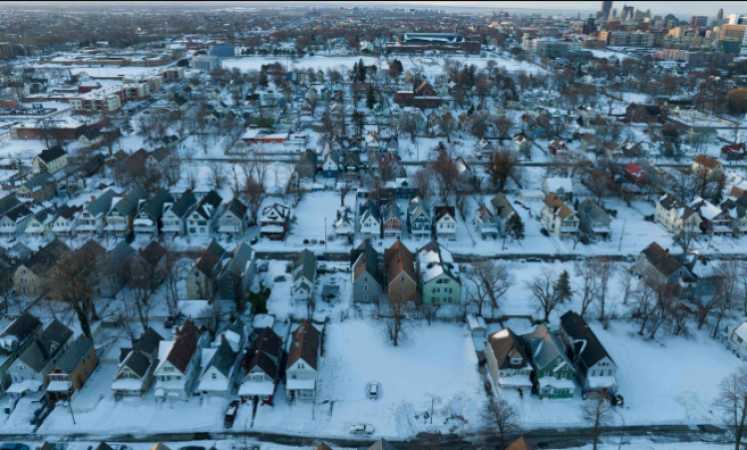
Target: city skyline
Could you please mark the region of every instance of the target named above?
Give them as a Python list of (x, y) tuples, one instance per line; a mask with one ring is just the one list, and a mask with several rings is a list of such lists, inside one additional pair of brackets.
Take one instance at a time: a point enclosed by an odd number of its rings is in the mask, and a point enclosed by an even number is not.
[[(723, 9), (725, 16), (734, 13), (747, 14), (747, 4), (738, 1), (694, 2), (675, 3), (663, 1), (634, 1), (620, 2), (613, 2), (613, 7), (621, 11), (622, 4), (642, 10), (650, 9), (652, 13), (661, 14), (671, 13), (680, 16), (698, 15), (702, 16), (715, 17), (719, 9)], [(601, 10), (602, 1), (559, 2), (543, 1), (517, 3), (505, 1), (488, 1), (484, 2), (474, 1), (457, 2), (445, 1), (429, 1), (409, 1), (405, 2), (389, 1), (383, 2), (392, 4), (455, 7), (474, 7), (494, 9), (555, 10), (565, 10), (576, 11), (580, 10), (597, 11)]]

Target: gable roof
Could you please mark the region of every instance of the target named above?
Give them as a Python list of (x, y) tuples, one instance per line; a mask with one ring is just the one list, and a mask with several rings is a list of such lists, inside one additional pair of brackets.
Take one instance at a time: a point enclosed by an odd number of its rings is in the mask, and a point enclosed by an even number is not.
[(182, 196), (170, 209), (173, 214), (180, 218), (183, 218), (197, 201), (195, 197), (192, 192), (185, 192)]
[(505, 450), (535, 450), (535, 447), (526, 442), (523, 436), (521, 437), (520, 437), (506, 448)]
[(178, 370), (184, 374), (188, 365), (195, 353), (200, 335), (199, 329), (190, 321), (187, 319), (179, 329), (166, 359), (170, 363)]
[(166, 255), (167, 251), (164, 247), (155, 240), (152, 240), (147, 247), (139, 252), (142, 257), (149, 265), (154, 266), (160, 262), (162, 258)]
[(52, 148), (42, 151), (37, 157), (41, 159), (46, 165), (61, 157), (68, 155), (61, 146), (53, 146)]
[(111, 206), (112, 201), (117, 194), (114, 190), (108, 189), (97, 198), (89, 204), (84, 208), (87, 211), (92, 215), (96, 217), (102, 214), (106, 214), (109, 210)]
[(365, 272), (372, 276), (374, 280), (380, 283), (380, 275), (378, 265), (378, 253), (370, 242), (365, 241), (358, 247), (361, 252), (354, 264), (353, 273), (353, 282), (356, 282)]
[(58, 361), (55, 367), (59, 368), (64, 373), (70, 375), (78, 365), (83, 358), (93, 346), (93, 341), (89, 338), (83, 335), (81, 335), (73, 341), (67, 350)]
[(200, 201), (195, 211), (206, 219), (211, 219), (220, 206), (222, 202), (222, 198), (213, 190), (210, 190)]
[(524, 342), (509, 328), (505, 328), (488, 336), (488, 345), (490, 345), (498, 364), (498, 369), (503, 369), (518, 368), (511, 363), (511, 358), (518, 355), (522, 358), (522, 367), (532, 362), (527, 356), (524, 350)]
[(668, 250), (665, 250), (661, 247), (656, 242), (652, 242), (648, 247), (641, 252), (653, 267), (663, 275), (668, 277), (678, 270), (683, 267), (681, 263), (678, 259), (671, 256)]
[(174, 203), (174, 198), (170, 193), (164, 190), (160, 190), (156, 195), (149, 199), (141, 206), (140, 210), (145, 212), (152, 218), (156, 220), (162, 216), (165, 203)]
[(706, 168), (706, 169), (711, 170), (722, 165), (716, 158), (712, 158), (708, 156), (703, 154), (698, 154), (693, 160), (694, 163)]
[(224, 339), (223, 339), (214, 353), (206, 369), (210, 367), (214, 367), (222, 374), (226, 377), (229, 377), (232, 368), (236, 358), (236, 356), (228, 342)]
[(563, 200), (556, 196), (555, 192), (550, 192), (545, 198), (543, 202), (547, 207), (552, 209), (554, 215), (556, 215), (563, 219), (573, 214), (573, 211), (565, 204)]
[(434, 221), (437, 222), (443, 218), (448, 215), (453, 219), (456, 220), (455, 207), (451, 206), (438, 206), (434, 208), (434, 217), (435, 217)]
[(574, 351), (585, 364), (589, 368), (593, 367), (595, 364), (606, 357), (611, 361), (614, 362), (594, 333), (589, 326), (580, 315), (572, 311), (569, 311), (560, 317), (561, 326), (568, 336), (574, 340)]
[(541, 324), (531, 333), (525, 336), (529, 350), (531, 351), (531, 357), (538, 369), (544, 368), (554, 360), (559, 357), (574, 370), (570, 361), (562, 349), (562, 346), (556, 336), (552, 333), (546, 325)]
[(493, 209), (494, 214), (500, 218), (505, 220), (516, 212), (508, 200), (503, 193), (498, 193), (491, 199), (490, 203)]
[(148, 327), (134, 346), (133, 345), (133, 350), (140, 351), (148, 354), (157, 355), (158, 351), (159, 343), (164, 340), (162, 336), (158, 333), (151, 327)]
[(311, 367), (316, 370), (317, 366), (317, 361), (320, 333), (308, 320), (304, 320), (292, 334), (292, 341), (288, 353), (287, 367), (289, 368), (300, 359), (307, 363)]
[(395, 280), (398, 275), (404, 272), (414, 281), (416, 281), (416, 277), (412, 254), (408, 248), (398, 239), (390, 248), (385, 250), (384, 257), (386, 270), (389, 283)]
[(30, 257), (23, 265), (37, 275), (43, 274), (45, 272), (71, 251), (61, 240), (56, 238), (41, 250)]
[(125, 358), (121, 365), (128, 368), (134, 373), (138, 376), (142, 378), (146, 375), (152, 363), (152, 362), (142, 351), (132, 349)]
[(39, 319), (27, 312), (24, 312), (6, 327), (0, 334), (0, 339), (12, 337), (15, 338), (16, 342), (19, 344), (23, 343), (29, 337), (42, 325)]
[(366, 449), (367, 450), (396, 450), (396, 449), (391, 443), (386, 440), (382, 438), (381, 438)]

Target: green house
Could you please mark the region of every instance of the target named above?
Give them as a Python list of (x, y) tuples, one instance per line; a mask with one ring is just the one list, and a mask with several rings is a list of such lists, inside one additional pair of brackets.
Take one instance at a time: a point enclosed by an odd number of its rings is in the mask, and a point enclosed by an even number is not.
[(450, 305), (458, 305), (461, 301), (461, 283), (458, 266), (455, 262), (449, 250), (441, 246), (436, 241), (432, 241), (417, 252), (420, 288), (422, 295), (422, 304), (426, 306)]
[(534, 372), (533, 383), (540, 399), (546, 398), (553, 399), (573, 397), (577, 386), (574, 381), (575, 368), (570, 360), (566, 355), (558, 338), (544, 325), (540, 325), (531, 333), (524, 336), (527, 347), (527, 352), (531, 355)]

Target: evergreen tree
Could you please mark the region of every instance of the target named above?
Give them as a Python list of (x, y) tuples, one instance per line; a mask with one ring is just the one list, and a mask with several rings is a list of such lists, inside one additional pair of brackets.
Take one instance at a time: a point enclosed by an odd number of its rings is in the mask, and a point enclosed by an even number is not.
[(468, 115), (471, 116), (473, 115), (475, 108), (474, 110), (474, 105), (471, 105), (467, 112)]
[(266, 88), (268, 85), (268, 79), (267, 74), (263, 71), (261, 71), (259, 76), (258, 85), (263, 88)]
[(573, 292), (571, 287), (569, 273), (564, 270), (561, 274), (557, 282), (556, 282), (554, 290), (556, 298), (559, 300), (559, 303), (564, 303), (572, 300)]
[(519, 240), (523, 239), (525, 235), (524, 232), (524, 225), (519, 214), (515, 213), (508, 219), (506, 226), (506, 233), (514, 239)]
[(358, 72), (359, 74), (358, 66), (358, 62), (354, 63), (352, 70), (352, 76), (351, 74), (352, 80), (355, 84), (356, 83), (358, 79)]
[(366, 67), (362, 59), (363, 58), (361, 58), (358, 64), (358, 82), (361, 83), (365, 82), (366, 74)]
[(375, 104), (375, 99), (374, 92), (372, 86), (368, 86), (366, 96), (366, 105), (369, 110), (373, 109), (373, 108)]

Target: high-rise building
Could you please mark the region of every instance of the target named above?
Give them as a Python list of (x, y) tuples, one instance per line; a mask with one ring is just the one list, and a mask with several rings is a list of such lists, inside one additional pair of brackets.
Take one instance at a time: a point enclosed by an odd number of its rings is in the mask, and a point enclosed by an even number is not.
[(621, 21), (629, 21), (633, 19), (634, 11), (635, 8), (631, 6), (624, 6), (622, 10), (620, 15)]
[(595, 23), (595, 19), (592, 17), (588, 17), (582, 25), (582, 34), (588, 35), (597, 31), (596, 28)]
[(708, 19), (708, 17), (704, 16), (691, 16), (690, 25), (692, 26), (701, 27), (705, 27), (707, 23)]
[(723, 8), (720, 8), (717, 13), (716, 18), (718, 20), (722, 20), (723, 18)]
[(610, 12), (612, 9), (613, 1), (603, 1), (602, 4), (602, 8), (601, 12), (603, 13), (603, 17), (609, 17)]

